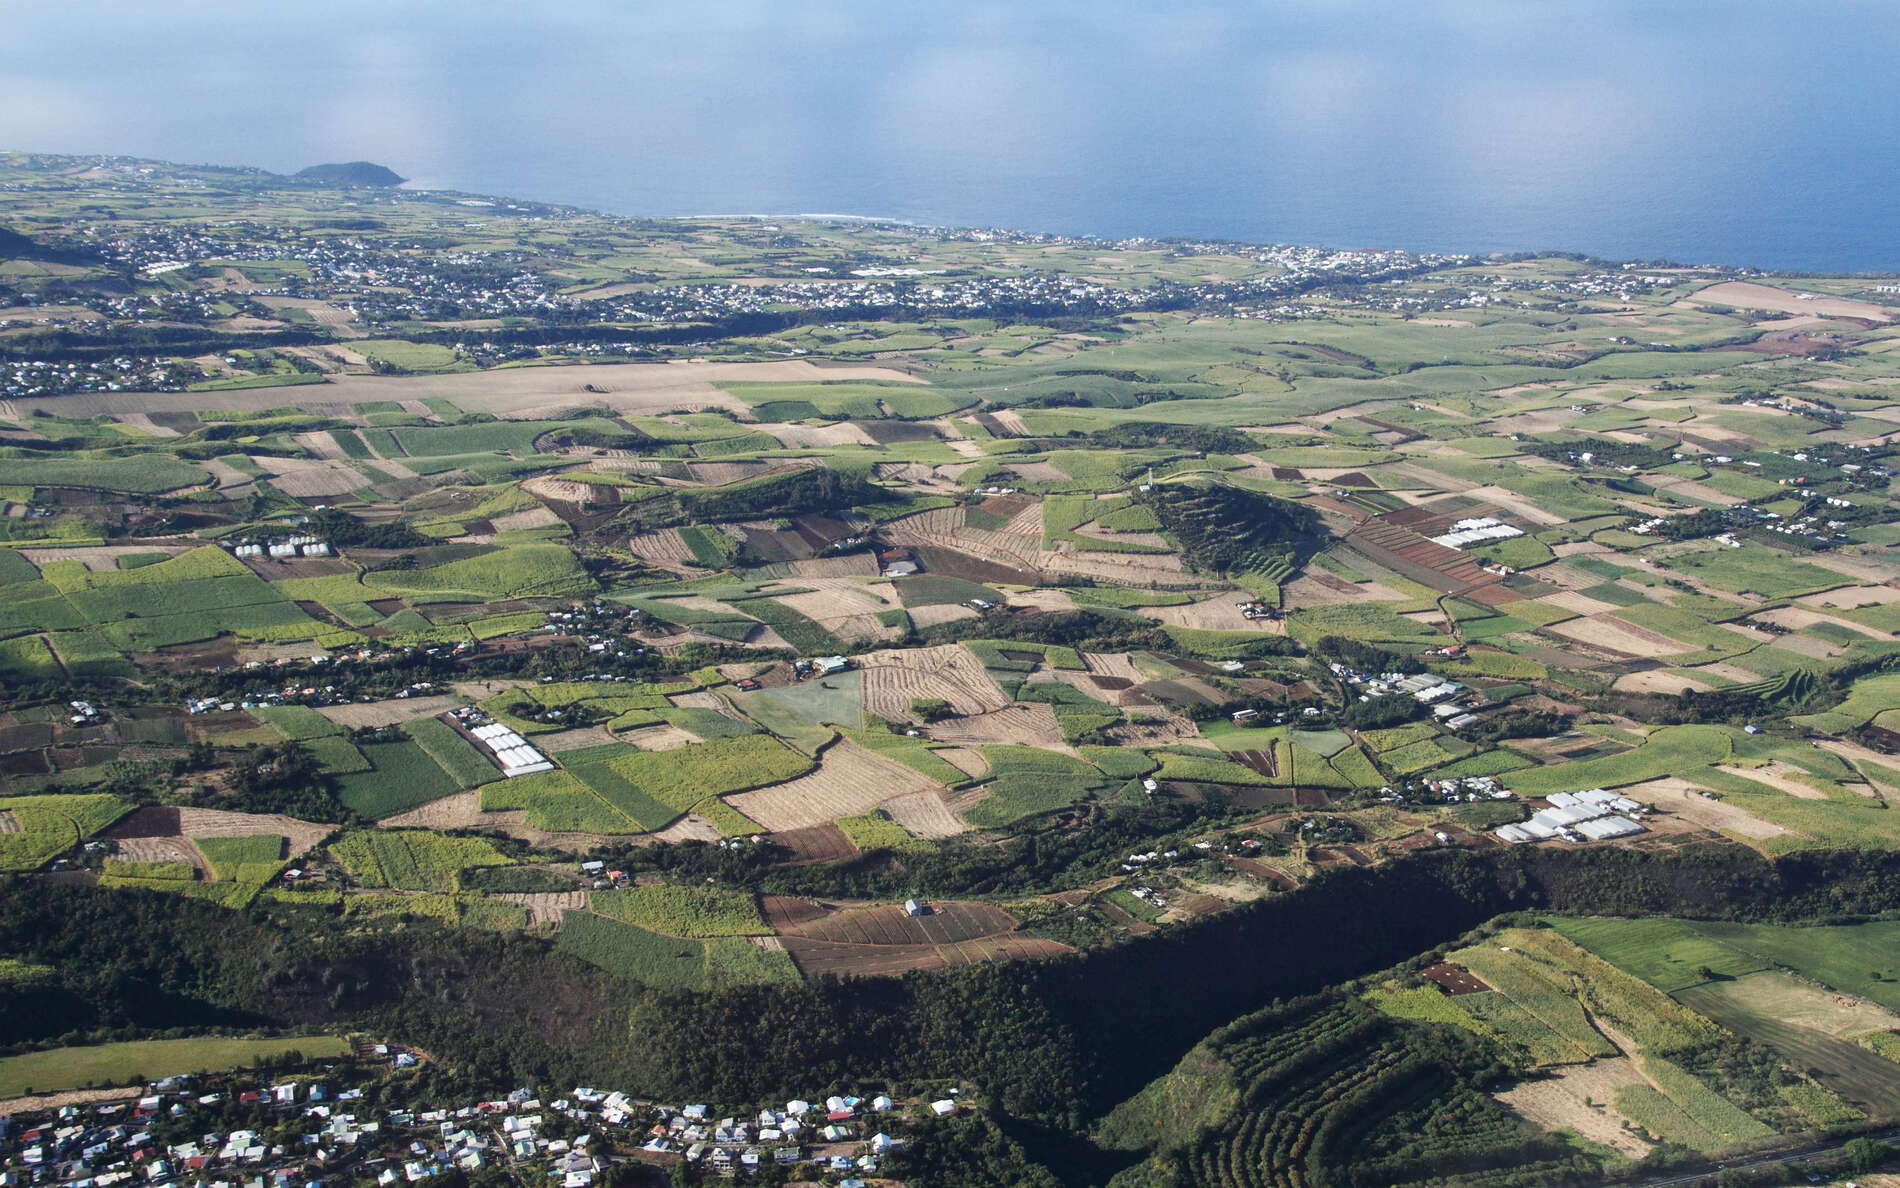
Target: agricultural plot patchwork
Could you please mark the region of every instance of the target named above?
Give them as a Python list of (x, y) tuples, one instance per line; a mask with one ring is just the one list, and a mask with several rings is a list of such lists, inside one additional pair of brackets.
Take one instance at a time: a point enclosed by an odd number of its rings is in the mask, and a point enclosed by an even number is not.
[[(1308, 882), (1413, 862), (1508, 862), (1497, 832), (1599, 787), (1624, 797), (1634, 833), (1523, 844), (1646, 851), (1643, 863), (1745, 846), (1735, 861), (1900, 848), (1900, 567), (1895, 558), (1894, 302), (1859, 278), (1744, 278), (1724, 268), (1616, 269), (1565, 257), (1500, 260), (951, 234), (818, 219), (788, 223), (768, 251), (745, 219), (636, 224), (573, 211), (555, 220), (394, 190), (371, 228), (330, 236), (324, 218), (361, 196), (259, 190), (243, 175), (1, 160), (0, 175), (35, 234), (78, 245), (77, 200), (144, 258), (198, 236), (243, 238), (261, 206), (295, 204), (298, 231), (269, 252), (375, 253), (379, 286), (294, 259), (162, 274), (75, 265), (57, 283), (12, 269), (25, 311), (82, 293), (213, 299), (244, 316), (192, 325), (204, 349), (168, 358), (117, 311), (90, 326), (138, 366), (85, 357), (52, 378), (10, 363), (0, 431), (0, 869), (207, 900), (238, 911), (323, 912), (350, 928), (558, 929), (560, 949), (648, 987), (683, 991), (932, 970), (1126, 943)], [(1422, 977), (1394, 971), (1352, 995), (1284, 1002), (1207, 1041), (1204, 1068), (1111, 1123), (1183, 1183), (1292, 1182), (1322, 1164), (1367, 1184), (1424, 1182), (1415, 1136), (1448, 1143), (1462, 1183), (1580, 1182), (1665, 1146), (1715, 1153), (1891, 1115), (1900, 1018), (1887, 920), (1828, 928), (1568, 918), (1463, 943)], [(545, 279), (562, 316), (475, 283), (492, 266)], [(641, 332), (638, 363), (604, 345), (693, 310), (699, 340)], [(839, 261), (901, 258), (931, 281), (835, 274)], [(1327, 1122), (1340, 1102), (1413, 1102), (1384, 1120)], [(1200, 1102), (1190, 1124), (1142, 1130), (1182, 1100)], [(1484, 1066), (1544, 1074), (1502, 1089)], [(247, 292), (294, 274), (302, 297)], [(1034, 323), (1000, 312), (1047, 301)]]

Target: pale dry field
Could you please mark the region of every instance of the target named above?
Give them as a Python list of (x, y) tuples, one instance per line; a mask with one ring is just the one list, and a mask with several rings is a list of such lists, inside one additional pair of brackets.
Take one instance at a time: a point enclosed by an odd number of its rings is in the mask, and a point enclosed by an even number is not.
[(1565, 590), (1536, 600), (1541, 604), (1553, 606), (1573, 612), (1579, 615), (1590, 616), (1613, 612), (1619, 608), (1615, 604), (1588, 596), (1574, 590)]
[(867, 552), (830, 557), (812, 558), (793, 561), (788, 563), (794, 575), (800, 578), (832, 578), (866, 576), (876, 576), (881, 572), (874, 555)]
[(583, 910), (587, 907), (588, 893), (583, 890), (560, 892), (518, 893), (497, 893), (494, 898), (520, 905), (527, 909), (529, 927), (545, 925), (558, 928), (567, 912)]
[(1816, 611), (1792, 607), (1785, 607), (1761, 613), (1757, 618), (1787, 627), (1797, 632), (1819, 623), (1826, 623), (1862, 634), (1875, 639), (1887, 640), (1892, 638), (1890, 634), (1870, 626)]
[(1884, 585), (1871, 586), (1849, 586), (1796, 598), (1797, 603), (1834, 609), (1856, 609), (1862, 607), (1889, 604), (1900, 600), (1900, 588)]
[(1755, 816), (1729, 802), (1714, 800), (1702, 795), (1689, 781), (1676, 777), (1662, 777), (1617, 789), (1622, 795), (1670, 813), (1681, 820), (1713, 830), (1752, 840), (1761, 840), (1781, 836), (1791, 831)]
[(689, 814), (680, 818), (665, 828), (651, 835), (655, 839), (673, 843), (688, 841), (716, 842), (724, 836), (716, 825), (705, 818), (693, 814)]
[(940, 604), (936, 605), (909, 608), (908, 613), (914, 624), (920, 628), (926, 628), (946, 623), (979, 617), (978, 612), (973, 608), (957, 604)]
[(769, 831), (776, 832), (806, 828), (869, 812), (892, 798), (922, 792), (934, 793), (939, 785), (912, 768), (843, 739), (824, 751), (815, 770), (791, 781), (725, 797), (726, 802)]
[(1541, 630), (1583, 644), (1642, 658), (1654, 658), (1698, 650), (1693, 647), (1610, 616), (1594, 616), (1566, 621), (1546, 627)]
[(432, 696), (320, 707), (317, 711), (334, 722), (347, 728), (380, 727), (436, 715), (464, 704), (463, 699), (451, 693)]
[(292, 435), (292, 441), (315, 457), (324, 460), (343, 462), (348, 460), (349, 456), (336, 442), (335, 438), (327, 431), (313, 431)]
[(557, 526), (563, 522), (552, 510), (545, 507), (537, 507), (496, 517), (491, 520), (496, 533), (520, 531)]
[(966, 745), (993, 743), (1027, 745), (1074, 755), (1074, 750), (1064, 742), (1061, 730), (1052, 706), (1044, 703), (1014, 704), (987, 713), (937, 722), (928, 728), (929, 734), (938, 741)]
[(1619, 692), (1673, 695), (1686, 690), (1700, 692), (1706, 691), (1711, 687), (1709, 683), (1659, 670), (1628, 674), (1618, 677), (1612, 687)]
[(1239, 604), (1244, 596), (1236, 592), (1227, 592), (1201, 601), (1171, 606), (1155, 606), (1139, 608), (1138, 614), (1165, 624), (1187, 628), (1217, 630), (1257, 632), (1264, 634), (1285, 634), (1284, 622), (1248, 619), (1242, 613)]
[(1315, 573), (1307, 572), (1282, 585), (1283, 604), (1290, 609), (1321, 605), (1332, 605), (1371, 601), (1399, 601), (1404, 596), (1377, 581), (1357, 583), (1336, 579), (1345, 589), (1323, 582)]
[(641, 728), (625, 731), (617, 736), (619, 740), (649, 751), (663, 751), (677, 749), (699, 740), (695, 735), (681, 728), (669, 724)]
[(1763, 1017), (1772, 1018), (1798, 1027), (1841, 1038), (1874, 1032), (1900, 1029), (1900, 1015), (1860, 997), (1823, 988), (1775, 969), (1742, 976), (1725, 986), (1725, 997), (1756, 1010)]
[(179, 546), (156, 544), (141, 544), (129, 546), (89, 546), (65, 548), (29, 548), (17, 550), (21, 555), (36, 565), (43, 565), (49, 561), (74, 560), (83, 562), (87, 569), (95, 571), (112, 571), (118, 569), (118, 558), (128, 555), (163, 553), (174, 555), (186, 551), (187, 546)]
[(1126, 653), (1097, 653), (1090, 652), (1081, 654), (1090, 674), (1122, 679), (1137, 683), (1145, 679), (1136, 667), (1132, 658)]
[(842, 446), (871, 446), (876, 442), (858, 425), (847, 421), (821, 427), (787, 423), (769, 423), (760, 425), (760, 429), (780, 441), (786, 448), (801, 449), (818, 449)]
[(677, 529), (667, 529), (637, 533), (628, 539), (626, 546), (633, 555), (650, 564), (674, 570), (703, 570), (679, 534)]
[(953, 836), (971, 828), (948, 809), (941, 792), (934, 790), (920, 790), (888, 799), (879, 806), (896, 824), (915, 837), (931, 839)]
[(1067, 592), (1059, 589), (1036, 588), (1007, 593), (1005, 599), (1007, 605), (1014, 607), (1029, 607), (1044, 611), (1068, 611), (1076, 608), (1075, 602)]
[(1802, 300), (1796, 291), (1750, 282), (1731, 281), (1717, 284), (1697, 291), (1685, 300), (1694, 305), (1718, 304), (1748, 309), (1770, 309), (1789, 313), (1858, 318), (1876, 321), (1891, 321), (1895, 313), (1886, 307), (1839, 297), (1820, 295), (1811, 300)]
[(249, 460), (259, 467), (274, 487), (295, 498), (343, 495), (368, 485), (369, 481), (364, 475), (348, 464), (330, 460), (253, 456)]
[(1614, 1101), (1619, 1089), (1647, 1083), (1627, 1057), (1616, 1057), (1587, 1064), (1548, 1069), (1544, 1078), (1524, 1081), (1495, 1096), (1497, 1100), (1529, 1120), (1550, 1130), (1569, 1130), (1589, 1140), (1605, 1145), (1628, 1157), (1640, 1158), (1655, 1146), (1632, 1129), (1626, 1119), (1606, 1103)]
[(198, 869), (205, 880), (212, 880), (215, 876), (203, 855), (188, 838), (181, 836), (168, 837), (146, 837), (121, 839), (116, 842), (117, 856), (130, 861), (147, 862), (182, 861)]
[(1827, 800), (1827, 793), (1797, 778), (1802, 770), (1791, 765), (1777, 761), (1772, 761), (1759, 767), (1748, 767), (1728, 765), (1718, 765), (1715, 770), (1763, 784), (1796, 798), (1816, 800)]
[(860, 658), (859, 665), (863, 672), (865, 710), (891, 721), (911, 721), (910, 705), (913, 700), (942, 699), (960, 714), (977, 714), (1007, 706), (1010, 702), (976, 658), (958, 644), (935, 647), (871, 653)]
[(334, 826), (314, 823), (281, 814), (254, 814), (195, 807), (183, 807), (178, 810), (180, 833), (189, 839), (237, 837), (274, 833), (287, 838), (287, 856), (294, 858), (306, 853), (334, 831)]

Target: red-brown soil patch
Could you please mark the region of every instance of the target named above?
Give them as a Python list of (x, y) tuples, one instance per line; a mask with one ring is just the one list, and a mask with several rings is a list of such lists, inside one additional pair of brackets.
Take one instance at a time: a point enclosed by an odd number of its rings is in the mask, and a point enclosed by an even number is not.
[(1447, 995), (1454, 996), (1488, 991), (1493, 989), (1467, 969), (1447, 963), (1438, 963), (1420, 970), (1421, 976), (1437, 985)]
[(836, 823), (784, 831), (768, 834), (769, 840), (791, 852), (790, 864), (802, 864), (836, 860), (855, 856), (858, 852)]

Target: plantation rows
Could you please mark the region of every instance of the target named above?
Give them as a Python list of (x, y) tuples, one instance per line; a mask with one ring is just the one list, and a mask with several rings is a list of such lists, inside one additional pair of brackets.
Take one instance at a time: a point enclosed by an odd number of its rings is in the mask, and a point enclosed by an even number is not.
[(1476, 1086), (1503, 1071), (1486, 1047), (1459, 1032), (1394, 1022), (1357, 1001), (1313, 999), (1253, 1015), (1212, 1042), (1212, 1053), (1232, 1069), (1239, 1096), (1226, 1121), (1171, 1157), (1179, 1182), (1237, 1188), (1369, 1188), (1395, 1184), (1526, 1185), (1572, 1182), (1583, 1168), (1572, 1153), (1552, 1144), (1498, 1107)]

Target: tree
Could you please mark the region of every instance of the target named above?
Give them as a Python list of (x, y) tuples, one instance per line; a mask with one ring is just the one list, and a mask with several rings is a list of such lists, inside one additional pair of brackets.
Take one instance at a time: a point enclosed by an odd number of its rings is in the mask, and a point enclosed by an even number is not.
[(1857, 1137), (1844, 1144), (1842, 1150), (1850, 1168), (1857, 1173), (1872, 1172), (1890, 1161), (1895, 1156), (1895, 1148), (1876, 1139), (1865, 1137)]

